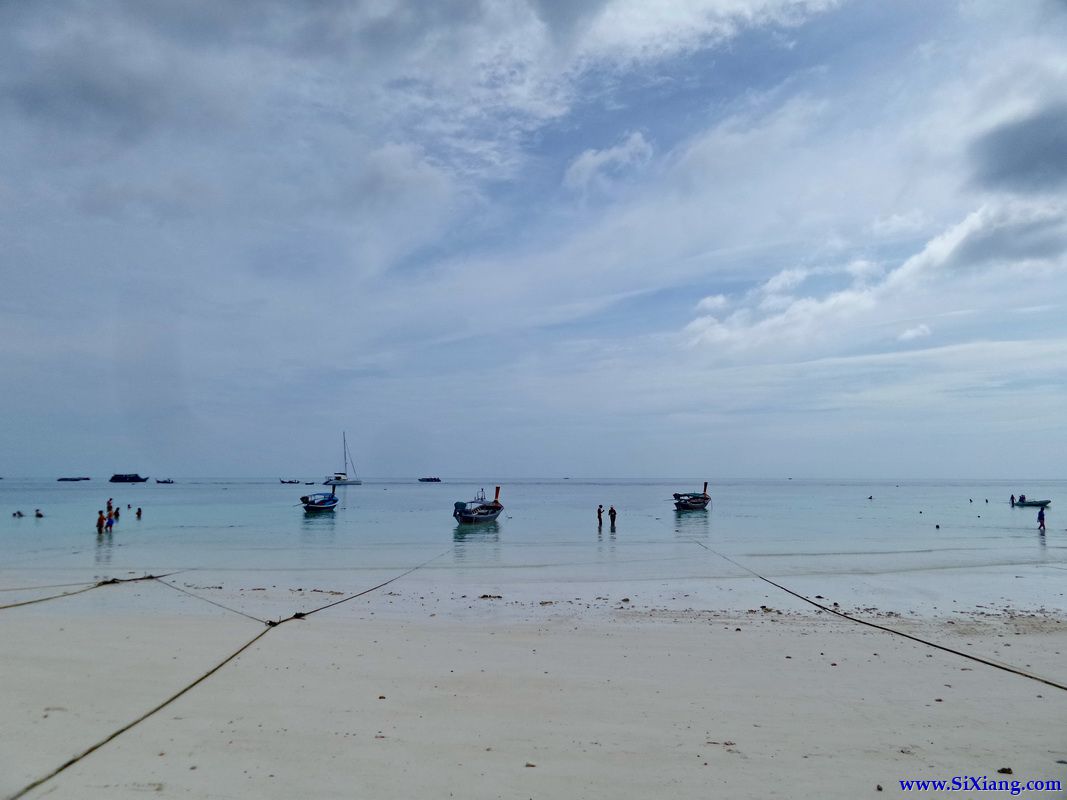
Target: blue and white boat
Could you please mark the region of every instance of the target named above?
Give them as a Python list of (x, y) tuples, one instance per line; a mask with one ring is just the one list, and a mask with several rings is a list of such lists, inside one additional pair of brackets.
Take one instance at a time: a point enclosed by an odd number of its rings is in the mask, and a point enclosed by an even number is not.
[(303, 505), (305, 512), (310, 513), (333, 511), (337, 505), (339, 501), (334, 490), (328, 493), (324, 492), (301, 496), (300, 501)]

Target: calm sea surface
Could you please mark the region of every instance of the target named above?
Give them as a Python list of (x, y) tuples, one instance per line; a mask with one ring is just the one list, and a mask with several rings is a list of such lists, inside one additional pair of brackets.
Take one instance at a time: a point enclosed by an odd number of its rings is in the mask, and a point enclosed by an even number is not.
[[(700, 483), (555, 480), (502, 480), (504, 513), (495, 525), (459, 528), (450, 516), (454, 501), (467, 500), (482, 486), (491, 497), (495, 480), (446, 480), (440, 484), (379, 480), (337, 489), (343, 501), (334, 514), (306, 516), (297, 504), (300, 495), (323, 487), (283, 485), (276, 479), (177, 479), (174, 485), (108, 483), (104, 478), (78, 483), (6, 477), (0, 484), (0, 567), (9, 583), (23, 573), (107, 576), (135, 572), (186, 569), (256, 572), (286, 575), (398, 571), (435, 556), (420, 580), (512, 588), (581, 585), (672, 587), (720, 587), (743, 573), (716, 552), (810, 594), (833, 591), (855, 603), (876, 602), (887, 608), (943, 607), (950, 603), (1067, 611), (1067, 521), (1056, 508), (1067, 503), (1065, 482), (714, 480), (710, 488), (714, 507), (708, 512), (675, 513), (670, 494), (701, 489)], [(1038, 535), (1035, 510), (1009, 507), (1012, 492), (1054, 501), (1047, 513), (1047, 535)], [(110, 496), (124, 515), (110, 536), (97, 537), (94, 520)], [(617, 530), (596, 528), (597, 503), (619, 509)], [(135, 520), (135, 508), (144, 508), (143, 520)], [(17, 508), (28, 516), (11, 518)], [(47, 516), (35, 520), (35, 507)]]

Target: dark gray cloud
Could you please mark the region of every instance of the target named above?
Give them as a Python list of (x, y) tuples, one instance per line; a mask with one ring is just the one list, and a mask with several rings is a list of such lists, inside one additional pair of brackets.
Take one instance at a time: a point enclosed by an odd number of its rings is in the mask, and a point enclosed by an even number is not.
[(1067, 104), (1055, 104), (1047, 107), (1032, 115), (1003, 124), (986, 133), (972, 145), (971, 154), (974, 165), (974, 178), (980, 184), (989, 188), (1028, 193), (1056, 190), (1067, 186)]
[(1045, 262), (1062, 257), (1067, 253), (1067, 221), (1061, 215), (1042, 212), (1029, 217), (1012, 215), (992, 220), (990, 224), (972, 232), (959, 243), (946, 261), (946, 267), (976, 267), (999, 263), (1007, 263), (1041, 261)]

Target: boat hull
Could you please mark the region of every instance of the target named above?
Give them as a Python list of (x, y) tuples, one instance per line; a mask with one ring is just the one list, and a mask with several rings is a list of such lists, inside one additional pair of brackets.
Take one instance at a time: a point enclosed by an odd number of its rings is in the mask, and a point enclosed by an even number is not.
[(1024, 501), (1016, 501), (1014, 505), (1017, 507), (1039, 507), (1043, 508), (1049, 506), (1052, 500), (1026, 500)]
[(323, 482), (323, 485), (330, 486), (339, 486), (362, 485), (362, 481), (359, 479), (347, 479), (343, 480), (329, 479)]
[(455, 512), (453, 516), (460, 524), (469, 525), (493, 522), (497, 520), (503, 508), (486, 513), (473, 513)]
[(676, 501), (675, 506), (676, 510), (681, 511), (695, 511), (706, 510), (711, 503), (710, 498), (705, 500), (682, 500)]

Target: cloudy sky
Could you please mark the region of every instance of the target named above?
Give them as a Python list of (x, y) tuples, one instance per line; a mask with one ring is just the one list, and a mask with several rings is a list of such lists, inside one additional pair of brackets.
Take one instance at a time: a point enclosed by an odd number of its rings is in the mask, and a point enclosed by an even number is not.
[(382, 0), (371, 2), (45, 1), (0, 4), (0, 474), (310, 475), (337, 469), (344, 428), (363, 476), (560, 476), (1063, 477), (1067, 449), (1067, 4), (1062, 2), (814, 0), (589, 0)]

